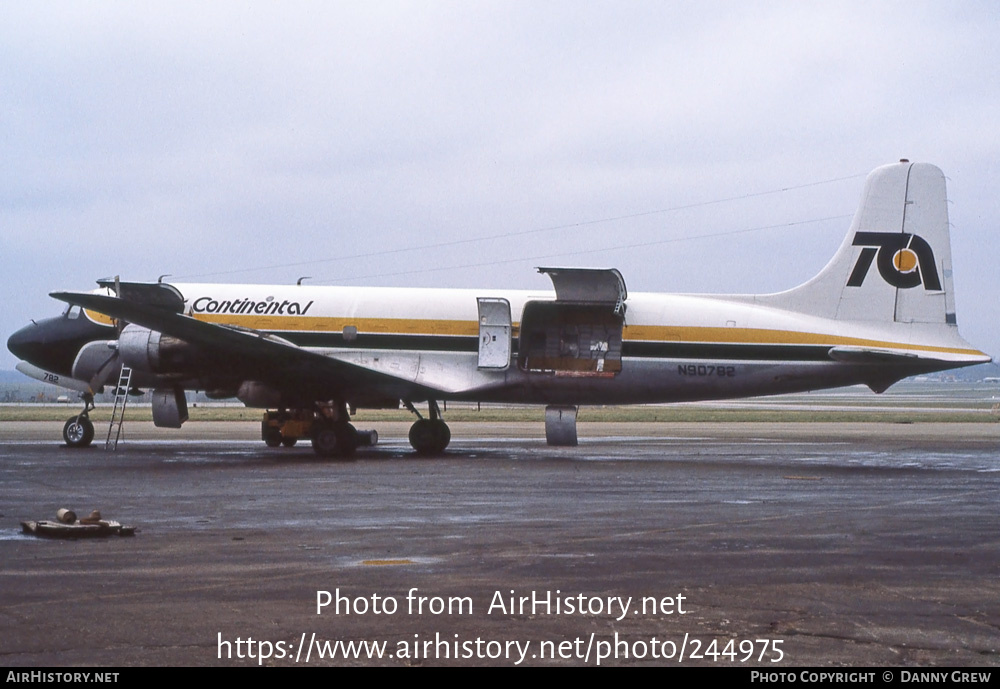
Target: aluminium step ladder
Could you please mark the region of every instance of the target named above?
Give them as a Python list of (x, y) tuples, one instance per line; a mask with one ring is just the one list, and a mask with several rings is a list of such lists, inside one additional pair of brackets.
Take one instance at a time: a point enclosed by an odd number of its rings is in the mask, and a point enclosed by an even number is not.
[[(122, 425), (129, 392), (132, 372), (131, 368), (123, 363), (116, 389), (114, 407), (105, 444), (105, 450), (116, 450), (122, 431)], [(112, 434), (115, 435), (112, 441)]]

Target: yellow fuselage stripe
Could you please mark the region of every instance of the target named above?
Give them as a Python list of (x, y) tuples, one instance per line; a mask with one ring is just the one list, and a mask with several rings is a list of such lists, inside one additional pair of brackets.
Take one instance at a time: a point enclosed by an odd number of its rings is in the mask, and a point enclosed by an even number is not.
[[(795, 331), (730, 327), (626, 325), (622, 334), (625, 341), (728, 344), (823, 345), (828, 346), (841, 345), (924, 351), (976, 356), (987, 356), (980, 350), (911, 344), (888, 341)], [(450, 320), (395, 318), (369, 318), (207, 314), (196, 314), (197, 319), (206, 322), (244, 327), (260, 331), (311, 332), (342, 332), (346, 326), (356, 327), (359, 334), (376, 334), (478, 336), (478, 323), (473, 320)], [(88, 310), (86, 315), (97, 322), (111, 324), (109, 317)], [(518, 324), (512, 325), (516, 332)]]

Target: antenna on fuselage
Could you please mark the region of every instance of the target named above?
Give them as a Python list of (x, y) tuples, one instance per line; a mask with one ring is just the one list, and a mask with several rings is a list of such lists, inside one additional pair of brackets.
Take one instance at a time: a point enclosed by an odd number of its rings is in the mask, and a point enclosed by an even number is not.
[(307, 279), (311, 279), (311, 276), (304, 276), (297, 279), (297, 286), (301, 286), (303, 281)]

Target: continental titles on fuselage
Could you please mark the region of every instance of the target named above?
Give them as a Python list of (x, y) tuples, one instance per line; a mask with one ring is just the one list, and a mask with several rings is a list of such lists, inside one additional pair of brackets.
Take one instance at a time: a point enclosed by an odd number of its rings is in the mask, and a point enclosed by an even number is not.
[(313, 304), (313, 299), (303, 306), (301, 302), (288, 300), (278, 301), (272, 297), (259, 301), (248, 298), (236, 299), (217, 300), (212, 297), (207, 296), (196, 299), (192, 304), (192, 310), (196, 313), (223, 314), (293, 315), (305, 315)]

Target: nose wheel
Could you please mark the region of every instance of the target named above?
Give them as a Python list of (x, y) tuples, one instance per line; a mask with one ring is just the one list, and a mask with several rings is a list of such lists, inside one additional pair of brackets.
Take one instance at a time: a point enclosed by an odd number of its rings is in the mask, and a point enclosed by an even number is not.
[(84, 448), (90, 446), (94, 438), (94, 425), (89, 419), (88, 413), (93, 407), (93, 400), (91, 395), (84, 393), (83, 397), (85, 404), (84, 410), (79, 414), (69, 418), (63, 426), (63, 436), (66, 446), (73, 448)]
[(91, 421), (86, 416), (74, 416), (67, 420), (63, 428), (63, 438), (67, 446), (74, 448), (82, 448), (91, 445), (94, 437), (94, 427)]

